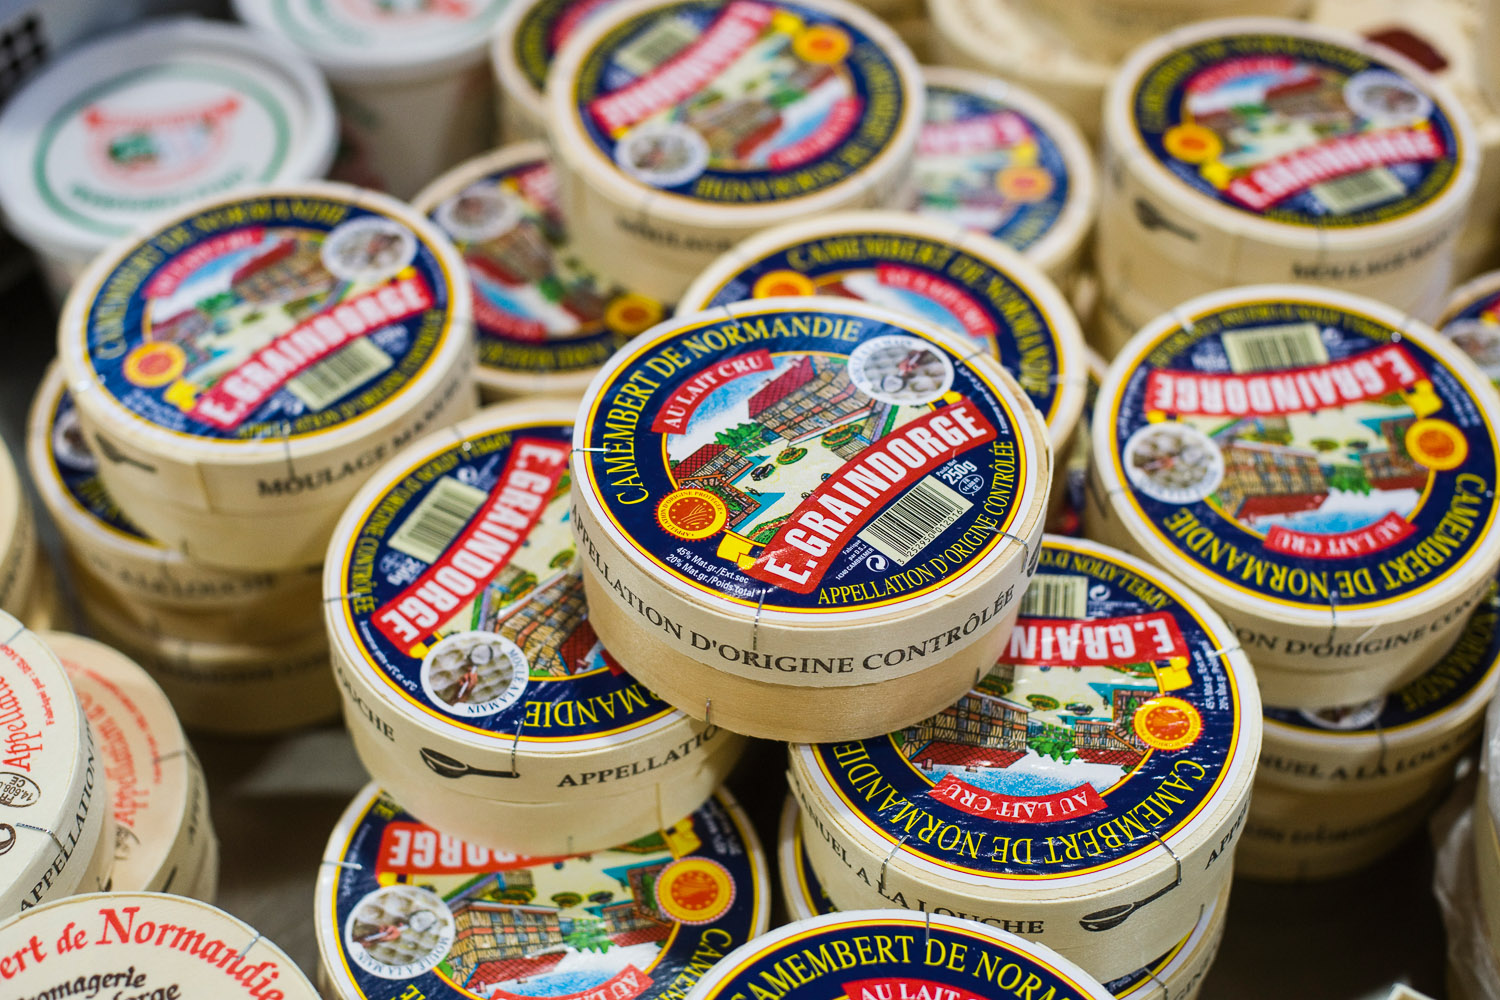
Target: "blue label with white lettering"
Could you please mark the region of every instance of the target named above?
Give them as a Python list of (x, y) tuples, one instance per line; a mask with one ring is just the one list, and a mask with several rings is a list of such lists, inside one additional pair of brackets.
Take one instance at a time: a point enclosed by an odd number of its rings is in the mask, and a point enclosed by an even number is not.
[(892, 54), (854, 24), (821, 9), (781, 0), (682, 0), (641, 13), (617, 26), (596, 43), (573, 80), (574, 112), (588, 138), (623, 174), (644, 185), (701, 203), (743, 206), (803, 198), (845, 182), (880, 158), (892, 155), (911, 96)]
[(347, 840), (333, 845), (338, 870), (332, 893), (319, 892), (324, 959), (341, 990), (374, 1000), (403, 995), (475, 1000), (680, 1000), (715, 962), (765, 930), (767, 878), (755, 835), (738, 808), (722, 793), (670, 828), (617, 847), (584, 855), (532, 858), (467, 844), (423, 824), (373, 785), (349, 808)]
[(917, 214), (986, 232), (1022, 252), (1052, 233), (1066, 205), (1071, 189), (1067, 164), (1056, 141), (1039, 122), (1015, 106), (981, 92), (929, 83), (924, 121), (913, 171)]
[(997, 262), (962, 251), (953, 241), (891, 230), (846, 230), (794, 241), (745, 264), (722, 285), (702, 308), (749, 299), (794, 295), (822, 295), (858, 299), (889, 307), (974, 339), (1015, 377), (1050, 426), (1056, 420), (1061, 386), (1077, 372), (1063, 372), (1062, 347), (1049, 315), (1033, 295)]
[(1318, 612), (1386, 607), (1438, 586), (1470, 561), (1496, 516), (1496, 434), (1485, 398), (1470, 383), (1472, 366), (1452, 364), (1438, 342), (1356, 309), (1320, 301), (1317, 295), (1277, 294), (1207, 307), (1138, 347), (1135, 363), (1108, 405), (1106, 453), (1113, 456), (1112, 478), (1123, 485), (1115, 503), (1135, 509), (1157, 541), (1221, 585), (1273, 605)]
[(79, 331), (93, 376), (109, 396), (155, 428), (190, 437), (229, 440), (296, 438), (329, 430), (387, 403), (430, 365), (451, 327), (452, 290), (438, 250), (399, 219), (348, 200), (319, 195), (261, 195), (217, 205), (146, 236), (99, 282)]
[(712, 597), (753, 609), (832, 613), (898, 604), (933, 592), (984, 563), (1028, 513), (1021, 505), (1043, 444), (1022, 429), (1024, 402), (979, 366), (971, 363), (917, 322), (829, 298), (807, 299), (805, 308), (744, 302), (728, 317), (718, 312), (637, 340), (615, 365), (580, 417), (588, 490), (642, 561)]
[(1441, 198), (1460, 175), (1460, 164), (1471, 157), (1446, 110), (1437, 103), (1427, 85), (1369, 51), (1318, 38), (1246, 31), (1228, 33), (1172, 49), (1138, 77), (1130, 106), (1136, 133), (1149, 155), (1182, 184), (1221, 205), (1282, 224), (1326, 229), (1374, 225), (1408, 216)]
[(850, 1000), (1012, 1000), (1025, 996), (1058, 1000), (1105, 1000), (1108, 996), (1100, 985), (1077, 970), (1037, 954), (1025, 940), (964, 921), (902, 916), (896, 913), (833, 914), (793, 924), (757, 942), (732, 958), (732, 967), (717, 969), (714, 983), (700, 993), (699, 1000), (824, 1000), (832, 996)]
[(1248, 722), (1241, 711), (1240, 679), (1219, 652), (1223, 639), (1167, 585), (1113, 551), (1049, 535), (1000, 663), (951, 708), (880, 739), (816, 745), (804, 753), (851, 818), (905, 853), (962, 872), (985, 876), (1059, 877), (1109, 870), (1168, 842), (1214, 803), (1232, 770), (1245, 765)]
[(561, 421), (503, 426), (470, 435), (412, 462), (368, 505), (341, 558), (345, 620), (369, 668), (396, 698), (444, 725), (493, 736), (497, 743), (546, 744), (640, 732), (682, 721), (680, 714), (625, 673), (597, 639), (590, 624), (570, 526), (568, 465), (571, 427)]

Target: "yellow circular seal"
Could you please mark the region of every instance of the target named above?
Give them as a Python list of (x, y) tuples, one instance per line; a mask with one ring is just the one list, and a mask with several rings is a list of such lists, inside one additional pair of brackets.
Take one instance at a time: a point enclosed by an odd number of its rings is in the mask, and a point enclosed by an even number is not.
[(672, 862), (663, 869), (657, 880), (655, 894), (658, 909), (665, 918), (676, 923), (695, 925), (712, 923), (729, 910), (735, 900), (736, 890), (733, 878), (723, 865), (709, 858), (687, 857)]
[(691, 541), (704, 539), (712, 536), (724, 527), (728, 520), (728, 508), (724, 501), (717, 495), (707, 490), (695, 488), (686, 488), (673, 491), (661, 499), (656, 510), (657, 521), (664, 530), (678, 538)]
[(834, 25), (813, 25), (808, 27), (793, 39), (793, 51), (802, 60), (817, 65), (835, 65), (842, 62), (850, 52), (852, 44), (849, 34)]
[(1200, 164), (1216, 159), (1222, 150), (1222, 143), (1217, 134), (1208, 128), (1194, 123), (1183, 123), (1168, 129), (1163, 138), (1163, 144), (1167, 152), (1174, 157), (1187, 163)]
[(1414, 461), (1430, 469), (1444, 471), (1455, 469), (1465, 461), (1469, 451), (1466, 439), (1459, 428), (1447, 421), (1431, 418), (1423, 418), (1412, 423), (1405, 433), (1403, 442), (1409, 455)]
[(1134, 732), (1149, 746), (1164, 751), (1180, 750), (1192, 745), (1203, 732), (1203, 719), (1195, 706), (1184, 700), (1173, 697), (1156, 697), (1140, 705), (1135, 712), (1133, 723)]
[(810, 296), (816, 294), (816, 289), (812, 280), (805, 275), (794, 271), (782, 269), (768, 272), (756, 280), (752, 289), (752, 297), (757, 298), (784, 296)]
[(626, 293), (608, 305), (604, 317), (607, 328), (619, 334), (632, 335), (642, 332), (661, 321), (664, 315), (663, 307), (654, 300), (634, 293)]
[(183, 349), (176, 343), (164, 341), (143, 343), (131, 350), (123, 362), (123, 374), (131, 384), (145, 388), (157, 388), (169, 385), (185, 371), (186, 359)]
[(1055, 182), (1052, 176), (1045, 168), (1038, 166), (1013, 166), (996, 173), (995, 184), (1000, 194), (1010, 200), (1022, 203), (1031, 203), (1040, 201), (1051, 195), (1055, 187)]

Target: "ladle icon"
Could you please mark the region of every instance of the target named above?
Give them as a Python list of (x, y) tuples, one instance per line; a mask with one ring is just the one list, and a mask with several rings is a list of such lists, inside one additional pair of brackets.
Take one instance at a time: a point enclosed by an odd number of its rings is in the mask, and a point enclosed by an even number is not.
[(1108, 931), (1118, 926), (1139, 909), (1178, 887), (1181, 881), (1174, 881), (1141, 900), (1112, 906), (1085, 916), (1080, 919), (1080, 924), (1086, 931), (1097, 932)]
[(1182, 873), (1181, 862), (1160, 837), (1153, 833), (1156, 840), (1175, 862), (1176, 874), (1174, 881), (1142, 899), (1132, 902), (1114, 905), (1084, 916), (1078, 921), (1084, 930), (1092, 932), (1101, 932), (1111, 930), (1119, 926), (1133, 914), (1150, 903), (1180, 886), (1182, 881)]
[(425, 747), (420, 749), (420, 756), (429, 769), (441, 777), (455, 779), (470, 775), (512, 779), (520, 777), (516, 771), (487, 769), (473, 766), (441, 752)]

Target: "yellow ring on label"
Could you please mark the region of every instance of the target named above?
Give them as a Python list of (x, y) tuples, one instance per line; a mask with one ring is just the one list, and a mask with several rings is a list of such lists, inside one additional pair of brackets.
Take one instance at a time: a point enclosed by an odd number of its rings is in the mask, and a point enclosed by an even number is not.
[(728, 523), (728, 510), (724, 500), (706, 489), (686, 488), (673, 491), (662, 498), (656, 509), (657, 521), (664, 530), (678, 538), (691, 541), (706, 539), (717, 533)]
[(657, 906), (663, 915), (674, 922), (691, 925), (713, 923), (731, 908), (736, 894), (734, 880), (724, 866), (710, 859), (697, 857), (686, 857), (670, 863), (660, 873), (655, 888)]
[(185, 369), (186, 357), (182, 347), (172, 342), (148, 342), (139, 345), (130, 351), (122, 365), (122, 373), (131, 384), (145, 388), (159, 388), (170, 384), (180, 377)]
[(1012, 166), (996, 174), (995, 179), (996, 189), (1007, 199), (1024, 204), (1042, 201), (1053, 192), (1055, 185), (1052, 175), (1045, 168), (1038, 166)]
[(760, 298), (786, 296), (812, 296), (816, 294), (816, 287), (811, 279), (805, 275), (791, 270), (781, 269), (768, 272), (756, 280), (752, 288), (752, 298)]
[(632, 336), (648, 329), (664, 318), (664, 311), (661, 305), (654, 300), (635, 293), (626, 293), (607, 305), (604, 319), (606, 327), (614, 332)]
[(1194, 123), (1182, 123), (1169, 128), (1163, 136), (1163, 144), (1167, 152), (1176, 158), (1187, 163), (1200, 164), (1217, 159), (1222, 150), (1222, 143), (1217, 134), (1210, 129)]
[(841, 29), (832, 25), (813, 25), (808, 27), (794, 38), (792, 47), (795, 54), (804, 61), (820, 65), (835, 65), (844, 61), (851, 49), (852, 45), (849, 35)]
[(1170, 751), (1183, 749), (1195, 743), (1203, 731), (1203, 720), (1197, 708), (1185, 700), (1173, 697), (1156, 697), (1137, 707), (1132, 724), (1133, 730), (1147, 745), (1159, 750)]
[(1430, 469), (1441, 471), (1449, 471), (1458, 467), (1468, 458), (1469, 450), (1466, 438), (1460, 429), (1448, 421), (1432, 418), (1416, 420), (1406, 431), (1403, 440), (1407, 452), (1414, 461)]

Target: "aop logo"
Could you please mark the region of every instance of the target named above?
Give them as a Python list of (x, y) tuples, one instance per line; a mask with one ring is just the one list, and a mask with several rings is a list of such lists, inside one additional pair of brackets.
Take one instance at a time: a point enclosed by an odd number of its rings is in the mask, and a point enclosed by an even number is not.
[(113, 111), (96, 104), (85, 111), (82, 120), (88, 135), (90, 155), (102, 174), (127, 184), (154, 188), (177, 183), (210, 169), (221, 157), (228, 145), (229, 127), (242, 106), (240, 98), (231, 95), (211, 104), (168, 111)]

